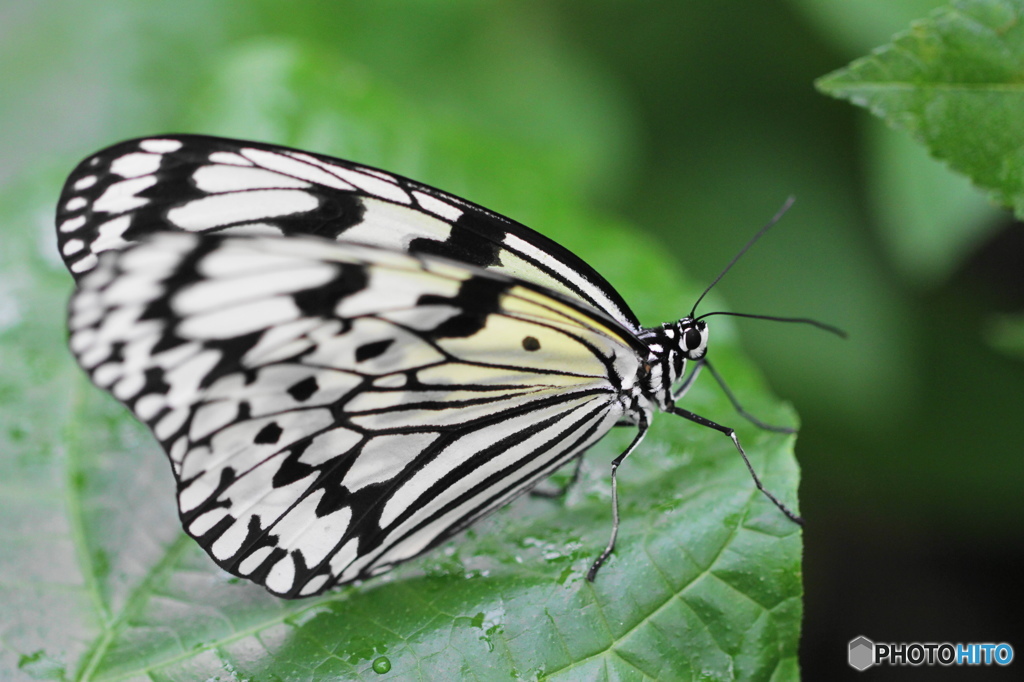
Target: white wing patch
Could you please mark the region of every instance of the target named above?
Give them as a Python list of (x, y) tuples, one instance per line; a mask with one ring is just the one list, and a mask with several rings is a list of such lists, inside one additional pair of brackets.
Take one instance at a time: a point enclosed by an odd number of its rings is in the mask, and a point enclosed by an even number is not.
[(258, 168), (235, 167), (234, 165), (217, 165), (201, 166), (192, 176), (197, 189), (213, 194), (259, 189), (280, 188), (310, 188), (310, 183), (302, 179), (288, 176)]
[(184, 206), (169, 210), (166, 217), (174, 225), (184, 230), (196, 232), (207, 231), (218, 227), (291, 215), (315, 210), (320, 204), (314, 195), (299, 190), (279, 189), (261, 189), (238, 193), (215, 194), (189, 203)]
[(110, 171), (125, 178), (133, 178), (154, 173), (159, 167), (161, 160), (161, 156), (157, 154), (141, 152), (124, 155), (115, 160), (111, 165)]
[(58, 231), (62, 233), (68, 233), (76, 231), (87, 224), (85, 216), (78, 216), (59, 223)]
[(136, 209), (147, 204), (149, 200), (135, 196), (140, 192), (151, 187), (156, 184), (156, 178), (152, 176), (142, 176), (129, 179), (110, 185), (106, 190), (92, 205), (92, 210), (105, 213), (121, 213)]
[(179, 150), (182, 146), (182, 142), (174, 139), (148, 139), (140, 141), (139, 146), (144, 151), (161, 154), (171, 153)]
[(72, 188), (79, 191), (87, 189), (93, 186), (97, 181), (97, 176), (93, 175), (87, 175), (76, 180), (72, 184)]

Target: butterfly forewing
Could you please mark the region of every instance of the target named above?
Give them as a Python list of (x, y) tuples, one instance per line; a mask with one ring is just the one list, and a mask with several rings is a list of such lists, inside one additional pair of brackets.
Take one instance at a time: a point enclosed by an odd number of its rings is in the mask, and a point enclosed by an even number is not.
[(634, 333), (640, 325), (618, 293), (584, 261), (546, 237), (514, 221), (442, 191), (390, 173), (325, 156), (253, 142), (187, 135), (127, 141), (85, 159), (68, 179), (59, 203), (57, 221), (60, 253), (77, 279), (95, 267), (99, 253), (127, 245), (159, 230), (277, 235), (308, 235), (367, 244), (406, 253), (436, 255), (552, 289), (603, 311)]
[(163, 232), (104, 255), (84, 271), (70, 307), (71, 348), (94, 382), (109, 390), (149, 426), (168, 453), (178, 484), (178, 502), (184, 526), (222, 567), (286, 597), (308, 596), (340, 583), (372, 575), (420, 553), (523, 492), (600, 438), (623, 415), (623, 382), (637, 375), (638, 341), (614, 320), (571, 299), (498, 273), (425, 255), (412, 256), (387, 249), (301, 237), (284, 239)]

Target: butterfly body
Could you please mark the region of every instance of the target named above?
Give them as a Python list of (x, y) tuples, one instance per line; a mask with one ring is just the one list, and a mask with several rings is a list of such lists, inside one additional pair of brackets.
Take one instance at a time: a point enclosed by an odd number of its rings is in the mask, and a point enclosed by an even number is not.
[(95, 384), (111, 393), (151, 428), (172, 463), (182, 524), (220, 566), (286, 597), (310, 596), (336, 585), (378, 574), (423, 552), (523, 493), (583, 452), (619, 423), (640, 426), (635, 448), (657, 410), (690, 415), (673, 407), (688, 360), (701, 361), (707, 349), (707, 324), (691, 318), (644, 330), (614, 289), (579, 258), (528, 228), (439, 190), (372, 168), (270, 145), (196, 136), (171, 136), (125, 142), (85, 160), (71, 176), (59, 203), (57, 222), (59, 248), (78, 285), (69, 310), (70, 348)]

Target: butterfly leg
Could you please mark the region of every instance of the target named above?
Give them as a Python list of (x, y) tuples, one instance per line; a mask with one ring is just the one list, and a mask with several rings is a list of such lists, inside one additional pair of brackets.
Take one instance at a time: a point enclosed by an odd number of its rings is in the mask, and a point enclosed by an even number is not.
[(648, 429), (647, 419), (642, 414), (638, 425), (638, 432), (627, 448), (611, 462), (611, 481), (613, 516), (613, 525), (610, 539), (605, 549), (592, 565), (587, 574), (588, 581), (593, 582), (598, 571), (614, 549), (617, 537), (620, 521), (618, 506), (617, 481), (617, 470), (622, 461), (632, 453), (642, 440)]
[[(530, 496), (545, 498), (555, 498), (562, 497), (571, 488), (577, 483), (580, 476), (585, 452), (578, 454), (575, 461), (575, 467), (569, 481), (553, 490), (535, 489), (530, 491)], [(636, 423), (632, 421), (620, 421), (615, 424), (616, 427), (636, 427)]]
[[(691, 379), (698, 372), (702, 366), (706, 366), (729, 400), (738, 414), (759, 428), (772, 432), (783, 433), (795, 433), (796, 429), (789, 427), (772, 425), (761, 421), (743, 409), (735, 396), (724, 381), (723, 377), (720, 375), (705, 357), (697, 366), (684, 386), (688, 388), (687, 384), (692, 383)], [(675, 400), (682, 395), (678, 392), (674, 396)]]
[(726, 435), (730, 438), (742, 457), (744, 462), (758, 489), (770, 499), (789, 519), (802, 526), (804, 522), (802, 518), (793, 512), (764, 487), (751, 464), (739, 441), (734, 429), (719, 424), (699, 415), (676, 406), (671, 409), (671, 413), (685, 418), (696, 423), (716, 430)]
[(536, 488), (530, 491), (530, 496), (545, 498), (558, 498), (563, 496), (569, 489), (575, 485), (579, 478), (582, 466), (584, 452), (576, 456), (574, 469), (569, 481), (563, 485), (558, 487), (553, 490), (541, 489)]
[(692, 386), (699, 375), (704, 365), (704, 359), (694, 362), (694, 368), (679, 387), (673, 391), (672, 397), (674, 402), (681, 399), (688, 391)]

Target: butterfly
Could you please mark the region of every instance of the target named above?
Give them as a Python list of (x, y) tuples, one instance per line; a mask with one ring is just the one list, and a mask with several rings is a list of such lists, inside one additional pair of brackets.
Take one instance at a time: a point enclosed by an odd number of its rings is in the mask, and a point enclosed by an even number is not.
[[(632, 443), (612, 463), (613, 526), (611, 539), (588, 573), (591, 581), (614, 548), (618, 526), (616, 470), (643, 439), (655, 411), (669, 412), (722, 432), (743, 452), (734, 431), (675, 405), (707, 360), (708, 324), (693, 313), (675, 322), (644, 329), (613, 286), (578, 257), (541, 234), (475, 204), (393, 173), (317, 154), (262, 143), (191, 135), (130, 140), (100, 151), (81, 163), (68, 178), (59, 201), (56, 221), (59, 252), (77, 284), (69, 305), (69, 347), (87, 375), (148, 425), (168, 456), (177, 484), (177, 500), (182, 526), (222, 568), (285, 598), (313, 596), (335, 586), (374, 576), (424, 552), (524, 493), (580, 455), (617, 424), (637, 427)], [(749, 468), (758, 487), (792, 520), (800, 519), (767, 491)]]

